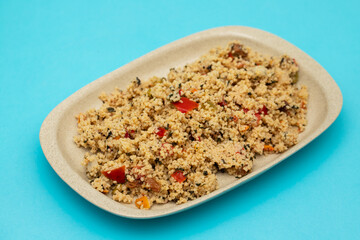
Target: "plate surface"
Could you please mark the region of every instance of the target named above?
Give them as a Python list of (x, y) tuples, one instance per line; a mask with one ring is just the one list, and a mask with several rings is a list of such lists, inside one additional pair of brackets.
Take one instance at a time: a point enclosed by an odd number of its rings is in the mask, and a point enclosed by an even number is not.
[[(340, 113), (342, 105), (342, 95), (338, 86), (324, 68), (308, 55), (290, 43), (272, 34), (254, 28), (237, 26), (215, 28), (197, 33), (176, 41), (147, 54), (120, 68), (94, 81), (76, 92), (53, 109), (43, 122), (40, 132), (40, 142), (44, 153), (49, 163), (60, 177), (73, 189), (83, 197), (95, 205), (116, 215), (132, 218), (151, 218), (163, 216), (175, 213), (203, 203), (232, 189), (258, 176), (308, 144), (330, 126)], [(102, 104), (98, 97), (101, 92), (110, 92), (116, 87), (125, 88), (131, 80), (137, 77), (144, 79), (154, 76), (166, 76), (170, 67), (179, 67), (191, 62), (207, 52), (212, 48), (219, 46), (224, 46), (229, 42), (237, 39), (257, 52), (272, 55), (287, 54), (296, 59), (300, 69), (299, 76), (299, 83), (307, 85), (309, 93), (308, 112), (308, 125), (303, 133), (299, 137), (299, 143), (283, 153), (259, 157), (254, 162), (253, 172), (240, 179), (224, 174), (218, 174), (219, 189), (205, 196), (181, 205), (170, 203), (162, 205), (155, 205), (149, 210), (139, 210), (132, 204), (123, 204), (115, 201), (92, 188), (87, 180), (84, 168), (81, 164), (85, 150), (78, 148), (73, 141), (73, 137), (76, 133), (76, 124), (75, 115), (92, 107), (97, 108)]]

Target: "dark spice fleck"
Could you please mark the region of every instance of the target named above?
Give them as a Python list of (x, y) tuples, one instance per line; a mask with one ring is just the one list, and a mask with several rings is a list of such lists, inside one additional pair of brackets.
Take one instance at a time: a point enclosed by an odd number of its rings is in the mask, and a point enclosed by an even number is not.
[(136, 82), (138, 86), (141, 84), (141, 80), (137, 77), (136, 78)]
[(112, 137), (112, 132), (110, 130), (106, 138), (106, 139), (110, 138), (111, 135)]
[(202, 173), (206, 176), (209, 174), (207, 173), (209, 172), (205, 171)]
[(161, 165), (163, 163), (158, 159), (160, 158), (156, 158), (155, 161), (155, 163)]
[(182, 168), (177, 168), (174, 170), (182, 171), (186, 171)]
[(284, 61), (284, 58), (282, 58), (280, 62), (280, 66)]
[(196, 186), (200, 186), (201, 184), (200, 183), (196, 183)]
[(248, 92), (248, 95), (251, 96), (253, 94), (250, 92)]
[(113, 107), (109, 107), (107, 108), (108, 112), (115, 112), (115, 109)]

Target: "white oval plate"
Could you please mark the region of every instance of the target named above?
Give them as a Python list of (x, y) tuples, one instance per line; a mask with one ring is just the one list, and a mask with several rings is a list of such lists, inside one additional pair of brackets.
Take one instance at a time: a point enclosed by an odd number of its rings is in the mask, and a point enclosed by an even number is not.
[[(59, 176), (72, 188), (83, 197), (98, 207), (117, 215), (130, 218), (153, 218), (172, 214), (198, 205), (216, 197), (258, 176), (285, 159), (309, 143), (331, 125), (340, 113), (342, 105), (342, 95), (338, 86), (324, 68), (308, 55), (290, 43), (274, 35), (264, 31), (248, 27), (235, 26), (217, 28), (197, 33), (176, 41), (147, 54), (120, 68), (98, 79), (79, 90), (58, 105), (45, 119), (40, 130), (40, 140), (43, 151), (50, 164)], [(84, 150), (77, 147), (73, 141), (73, 137), (76, 133), (76, 121), (74, 117), (78, 112), (83, 112), (92, 107), (100, 107), (101, 103), (98, 97), (101, 92), (110, 92), (116, 87), (125, 88), (131, 80), (137, 76), (144, 80), (154, 76), (165, 76), (171, 67), (184, 66), (207, 52), (212, 48), (225, 45), (231, 40), (239, 40), (244, 44), (261, 53), (275, 55), (287, 54), (295, 59), (300, 66), (299, 83), (307, 85), (309, 92), (308, 115), (308, 125), (303, 133), (299, 137), (299, 143), (282, 154), (275, 154), (257, 158), (254, 162), (253, 172), (240, 179), (224, 174), (218, 174), (220, 188), (210, 194), (181, 205), (170, 203), (162, 205), (155, 205), (149, 210), (139, 210), (132, 204), (123, 204), (115, 201), (92, 188), (87, 180), (84, 167), (80, 164), (83, 158)]]

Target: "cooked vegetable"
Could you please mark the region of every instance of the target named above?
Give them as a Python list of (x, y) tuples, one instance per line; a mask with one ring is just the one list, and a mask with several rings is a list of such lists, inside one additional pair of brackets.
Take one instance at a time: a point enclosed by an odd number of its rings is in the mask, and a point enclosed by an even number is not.
[(161, 138), (165, 136), (165, 134), (167, 131), (165, 128), (159, 127), (157, 130), (156, 134), (160, 137), (161, 137)]
[(137, 179), (131, 182), (127, 182), (126, 186), (131, 189), (139, 187), (143, 184), (142, 183), (140, 180)]
[(154, 179), (155, 178), (146, 178), (145, 182), (150, 185), (150, 189), (155, 192), (160, 192), (161, 190), (161, 184)]
[(261, 117), (260, 113), (255, 113), (254, 115), (256, 116), (257, 120), (258, 123), (260, 121), (262, 117)]
[(268, 114), (268, 110), (264, 104), (263, 107), (264, 108), (259, 109), (258, 112), (259, 114), (264, 113), (262, 114), (266, 115)]
[(180, 101), (171, 103), (178, 109), (176, 110), (178, 110), (183, 113), (186, 113), (198, 107), (199, 104), (196, 102), (189, 99), (185, 97), (181, 97)]
[(135, 200), (135, 204), (137, 208), (138, 207), (140, 209), (150, 209), (150, 204), (148, 198), (145, 196), (143, 196)]
[(264, 151), (272, 151), (275, 149), (270, 145), (264, 145)]
[(231, 48), (231, 52), (230, 50), (229, 55), (230, 57), (230, 53), (232, 57), (237, 57), (241, 56), (243, 58), (247, 57), (248, 53), (247, 52), (243, 47), (243, 45), (235, 43), (234, 43)]
[(133, 139), (133, 136), (132, 135), (136, 132), (133, 130), (129, 131), (131, 132), (127, 131), (126, 132), (124, 137), (127, 138)]
[(183, 171), (179, 170), (176, 171), (171, 175), (177, 182), (181, 183), (185, 181), (186, 180), (186, 176), (184, 176)]
[(226, 100), (223, 99), (222, 101), (217, 104), (221, 106), (222, 106), (222, 107), (227, 105), (228, 104)]
[(242, 132), (244, 132), (248, 130), (250, 128), (248, 127), (250, 126), (247, 125), (243, 126)]
[(110, 179), (119, 183), (125, 183), (126, 179), (125, 174), (125, 166), (124, 166), (108, 171), (102, 171), (102, 174), (106, 177)]

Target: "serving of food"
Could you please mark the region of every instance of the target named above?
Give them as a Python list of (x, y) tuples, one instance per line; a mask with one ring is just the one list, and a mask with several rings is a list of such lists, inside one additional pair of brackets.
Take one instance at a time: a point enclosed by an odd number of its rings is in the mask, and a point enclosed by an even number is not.
[(153, 204), (162, 204), (170, 202), (181, 204), (208, 194), (218, 188), (217, 173), (224, 172), (240, 179), (251, 171), (256, 156), (283, 152), (297, 143), (299, 133), (303, 132), (307, 122), (306, 118), (308, 94), (306, 86), (298, 86), (298, 66), (296, 60), (286, 55), (278, 56), (264, 56), (234, 40), (225, 47), (214, 48), (194, 62), (179, 68), (170, 69), (167, 77), (153, 77), (147, 80), (137, 78), (133, 80), (126, 90), (115, 89), (111, 94), (101, 94), (99, 98), (103, 103), (99, 109), (91, 109), (76, 116), (78, 132), (74, 139), (77, 146), (87, 149), (83, 162), (89, 181), (93, 188), (112, 197), (116, 201), (135, 204), (139, 209), (150, 209)]

